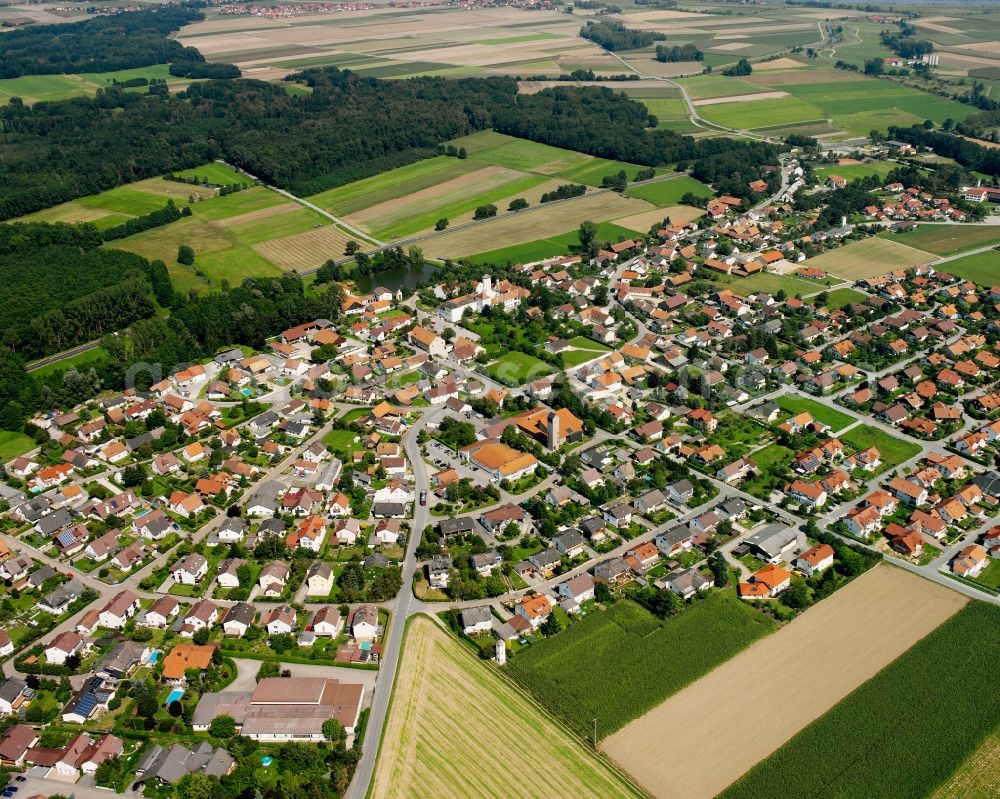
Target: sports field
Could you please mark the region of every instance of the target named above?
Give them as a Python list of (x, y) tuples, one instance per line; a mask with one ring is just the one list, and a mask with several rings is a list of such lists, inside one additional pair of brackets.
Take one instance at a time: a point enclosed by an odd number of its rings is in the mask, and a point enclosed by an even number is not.
[(948, 272), (975, 282), (985, 287), (992, 287), (998, 283), (998, 271), (997, 267), (1000, 256), (995, 250), (966, 256), (949, 262), (943, 266)]
[[(844, 245), (807, 260), (803, 265), (822, 269), (834, 275), (852, 280), (858, 280), (883, 274), (896, 269), (903, 269), (934, 260), (936, 255), (876, 236)], [(954, 262), (948, 268), (953, 272)]]
[[(711, 799), (755, 765), (964, 607), (968, 600), (957, 593), (900, 569), (881, 564), (808, 610), (773, 635), (763, 639), (604, 741), (601, 748), (657, 799)], [(762, 796), (762, 785), (770, 785), (766, 793), (786, 797), (819, 795), (815, 769), (803, 751), (780, 771), (768, 768), (769, 782), (751, 780), (753, 791), (727, 792), (726, 796)], [(833, 737), (824, 748), (809, 751), (813, 758), (821, 755), (839, 773), (854, 773)], [(895, 694), (905, 695), (907, 707), (927, 716), (927, 695), (914, 691), (901, 672)], [(851, 735), (873, 749), (897, 738), (890, 730), (874, 736), (855, 718)], [(829, 796), (876, 796), (866, 791), (833, 793)], [(793, 781), (816, 787), (796, 792), (789, 786)], [(928, 756), (923, 747), (912, 753), (918, 757)], [(1000, 702), (1000, 691), (994, 691), (993, 704)], [(953, 690), (966, 691), (967, 685), (953, 685)], [(979, 645), (970, 639), (966, 647)]]
[[(960, 779), (968, 758), (977, 756), (988, 737), (995, 732), (1000, 714), (1000, 680), (994, 656), (1000, 649), (1000, 607), (976, 602), (944, 621), (944, 606), (931, 606), (941, 624), (924, 638), (783, 746), (720, 795), (720, 799), (757, 799), (778, 784), (780, 797), (828, 796), (885, 799), (928, 796), (955, 777)], [(996, 784), (987, 788), (997, 765), (978, 762), (969, 775), (969, 791), (950, 794), (968, 799), (977, 795), (996, 796)], [(829, 654), (830, 670), (843, 669), (846, 655), (856, 654), (856, 648)], [(871, 605), (865, 617), (883, 612), (882, 605)], [(880, 652), (883, 642), (873, 643), (870, 652)], [(811, 692), (795, 695), (797, 700), (807, 699)], [(809, 685), (814, 689), (823, 682), (815, 678)], [(884, 630), (887, 636), (894, 638), (894, 630)], [(813, 676), (825, 676), (825, 668)]]
[(518, 386), (531, 381), (539, 379), (555, 371), (552, 366), (531, 355), (522, 352), (512, 351), (506, 353), (487, 367), (487, 373), (494, 379), (501, 383), (511, 386)]
[(943, 257), (980, 247), (992, 245), (1000, 241), (1000, 228), (993, 225), (965, 224), (921, 224), (915, 230), (898, 233), (880, 233), (880, 237)]
[(608, 609), (595, 611), (553, 638), (537, 643), (512, 658), (508, 667), (512, 677), (535, 697), (541, 705), (582, 735), (592, 735), (593, 719), (597, 718), (599, 739), (612, 734), (683, 688), (708, 673), (759, 638), (776, 630), (776, 622), (736, 599), (734, 591), (717, 591), (665, 622), (631, 601), (620, 601)]
[(544, 715), (536, 707), (425, 616), (415, 616), (409, 622), (370, 794), (371, 799), (406, 799), (417, 796), (433, 796), (442, 799), (537, 799), (541, 797), (570, 796), (585, 799), (621, 799), (638, 796), (596, 757)]

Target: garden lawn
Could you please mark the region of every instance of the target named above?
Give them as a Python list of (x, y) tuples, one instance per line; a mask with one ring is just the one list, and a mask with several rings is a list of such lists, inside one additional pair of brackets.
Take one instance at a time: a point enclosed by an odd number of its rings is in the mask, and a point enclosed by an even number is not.
[(489, 365), (487, 372), (494, 379), (506, 385), (521, 385), (530, 381), (539, 379), (555, 371), (552, 366), (531, 355), (521, 352), (513, 351), (507, 353)]
[(0, 430), (0, 461), (6, 462), (20, 456), (29, 451), (37, 446), (34, 440), (20, 432), (4, 430)]
[(792, 415), (807, 411), (812, 415), (813, 419), (829, 426), (834, 433), (852, 423), (854, 418), (817, 401), (795, 395), (786, 394), (775, 400), (778, 406)]
[(649, 201), (660, 207), (668, 207), (678, 205), (685, 194), (690, 193), (701, 198), (709, 198), (713, 196), (712, 190), (707, 186), (693, 178), (685, 175), (629, 188), (626, 193), (630, 196)]
[(631, 601), (623, 600), (606, 610), (596, 610), (554, 637), (538, 642), (510, 660), (508, 668), (512, 677), (533, 695), (544, 708), (585, 737), (593, 735), (593, 720), (597, 718), (599, 739), (611, 734), (778, 627), (774, 621), (737, 599), (732, 591), (716, 591), (665, 622)]
[(1000, 241), (1000, 229), (992, 225), (966, 224), (923, 224), (911, 231), (907, 231), (896, 234), (888, 233), (879, 233), (880, 237), (889, 239), (905, 245), (941, 256), (953, 255), (966, 250), (994, 244)]
[(609, 352), (611, 348), (601, 343), (583, 336), (577, 336), (569, 340), (570, 345), (577, 349), (588, 350), (599, 352)]
[(720, 794), (719, 799), (756, 799), (765, 794), (786, 797), (865, 797), (869, 799), (893, 799), (929, 796), (995, 731), (1000, 712), (1000, 673), (995, 666), (995, 653), (1000, 650), (1000, 608), (974, 601), (923, 639)]
[(839, 437), (843, 444), (855, 450), (863, 450), (872, 446), (878, 448), (883, 462), (880, 472), (890, 470), (914, 457), (922, 451), (920, 445), (897, 438), (877, 428), (867, 425), (858, 425)]
[(824, 306), (829, 309), (838, 309), (853, 303), (864, 302), (867, 298), (867, 296), (855, 290), (843, 288), (828, 292), (827, 298)]
[(350, 461), (352, 458), (353, 452), (362, 445), (354, 441), (357, 434), (350, 430), (340, 429), (333, 429), (323, 439), (324, 444), (342, 460), (346, 457)]
[(967, 256), (948, 262), (946, 266), (948, 272), (972, 281), (984, 287), (991, 287), (997, 283), (997, 266), (1000, 255), (996, 252), (990, 251)]
[[(566, 233), (555, 236), (484, 252), (471, 256), (471, 260), (478, 264), (488, 264), (527, 263), (566, 254), (579, 246), (578, 230), (573, 230)], [(610, 222), (598, 223), (597, 241), (601, 242), (614, 243), (634, 237), (638, 232)]]

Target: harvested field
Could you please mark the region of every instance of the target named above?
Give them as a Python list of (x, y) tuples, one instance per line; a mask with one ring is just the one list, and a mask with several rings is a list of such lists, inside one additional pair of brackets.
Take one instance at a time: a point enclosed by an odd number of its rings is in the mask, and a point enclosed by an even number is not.
[(754, 71), (758, 72), (789, 69), (803, 69), (806, 65), (801, 62), (789, 57), (783, 57), (772, 60), (760, 62), (754, 65)]
[[(666, 96), (667, 92), (672, 96), (679, 96), (676, 90), (660, 81), (648, 79), (644, 80), (630, 81), (622, 85), (622, 89), (626, 89), (630, 97), (635, 90), (652, 89), (657, 91), (657, 96)], [(523, 80), (518, 82), (520, 94), (534, 94), (546, 89), (553, 88), (553, 81), (537, 81)], [(605, 87), (610, 85), (605, 81), (559, 81), (558, 86), (562, 87), (573, 86), (577, 87), (590, 86)]]
[(714, 45), (710, 48), (714, 51), (738, 51), (753, 47), (752, 43), (746, 42), (729, 42), (719, 45)]
[(786, 92), (780, 91), (765, 91), (753, 93), (707, 98), (693, 101), (693, 105), (697, 107), (719, 104), (734, 102), (744, 102), (783, 98), (789, 96)]
[(900, 569), (881, 564), (812, 608), (773, 635), (765, 638), (606, 740), (601, 747), (657, 799), (710, 799), (966, 605), (965, 597)]
[(342, 258), (346, 244), (352, 237), (335, 225), (331, 224), (309, 231), (253, 245), (253, 250), (268, 260), (287, 270), (305, 271), (317, 268), (329, 259)]
[(835, 275), (853, 280), (880, 275), (892, 270), (905, 268), (935, 260), (936, 256), (930, 253), (877, 237), (873, 237), (848, 244), (807, 260), (804, 265), (818, 267)]
[(618, 219), (612, 220), (615, 224), (634, 230), (643, 231), (649, 230), (651, 226), (660, 224), (664, 218), (669, 218), (671, 222), (675, 224), (692, 221), (705, 214), (703, 210), (692, 206), (676, 205), (643, 212)]
[(1000, 793), (1000, 727), (998, 727), (957, 770), (948, 781), (933, 794), (931, 799), (995, 799)]
[(288, 213), (299, 209), (303, 207), (293, 202), (289, 202), (256, 210), (219, 220), (216, 224), (222, 227), (228, 227)]
[(652, 206), (644, 201), (627, 198), (611, 192), (599, 192), (506, 218), (496, 220), (427, 240), (422, 245), (425, 253), (433, 257), (457, 257), (545, 238), (553, 231), (564, 231), (576, 227), (584, 220), (600, 222), (652, 210)]
[[(534, 799), (538, 797), (571, 796), (586, 799), (617, 799), (637, 795), (592, 755), (545, 716), (427, 617), (418, 616), (410, 620), (370, 794), (373, 799), (405, 799), (416, 796), (433, 796), (443, 799), (479, 797), (486, 799)], [(531, 752), (535, 766), (519, 768), (516, 780), (498, 778), (514, 763), (522, 760), (525, 752)]]

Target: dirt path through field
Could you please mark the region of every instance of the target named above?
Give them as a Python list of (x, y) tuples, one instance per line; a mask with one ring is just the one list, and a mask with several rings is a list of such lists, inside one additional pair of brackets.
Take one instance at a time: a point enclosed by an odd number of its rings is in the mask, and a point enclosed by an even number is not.
[(710, 799), (968, 603), (963, 596), (901, 569), (880, 565), (812, 608), (774, 634), (762, 640), (606, 740), (601, 748), (658, 799)]

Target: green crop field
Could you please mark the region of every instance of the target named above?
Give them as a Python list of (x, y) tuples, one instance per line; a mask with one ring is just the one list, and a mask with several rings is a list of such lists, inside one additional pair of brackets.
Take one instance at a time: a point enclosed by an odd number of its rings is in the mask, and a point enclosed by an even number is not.
[[(953, 255), (969, 249), (992, 245), (1000, 241), (1000, 230), (996, 226), (968, 224), (961, 225), (949, 224), (921, 224), (916, 229), (895, 234), (891, 233), (879, 233), (881, 237), (941, 256)], [(951, 270), (950, 264), (946, 269)]]
[[(591, 157), (581, 153), (527, 140), (506, 136), (504, 141), (481, 149), (477, 148), (469, 152), (478, 162), (532, 172), (543, 166), (553, 166), (552, 170), (546, 169), (549, 174), (557, 169), (568, 169), (592, 161)], [(475, 134), (452, 142), (457, 146), (466, 146), (462, 142), (470, 138), (474, 140), (484, 134)], [(486, 141), (495, 143), (497, 134), (491, 132)]]
[(858, 425), (839, 438), (844, 445), (854, 450), (862, 450), (872, 446), (878, 448), (883, 462), (878, 472), (890, 470), (916, 456), (921, 452), (921, 448), (918, 444), (900, 439), (869, 425)]
[(741, 79), (728, 77), (716, 74), (681, 79), (677, 82), (683, 84), (692, 100), (757, 93), (766, 90), (755, 84)]
[(1000, 651), (1000, 608), (974, 601), (795, 736), (722, 793), (718, 799), (759, 799), (760, 795), (777, 793), (783, 797), (865, 797), (869, 799), (899, 799), (903, 797), (926, 797), (943, 784), (996, 727), (1000, 712), (1000, 673), (996, 668), (995, 653)]
[[(527, 263), (551, 257), (568, 254), (572, 247), (579, 247), (579, 238), (577, 229), (561, 235), (510, 246), (477, 254), (471, 257), (472, 262), (483, 264)], [(639, 232), (608, 222), (598, 223), (597, 241), (612, 243), (634, 237)]]
[(413, 215), (397, 214), (392, 223), (374, 230), (374, 236), (384, 240), (390, 240), (407, 236), (434, 226), (436, 221), (442, 217), (450, 219), (473, 211), (479, 206), (496, 203), (500, 200), (522, 194), (547, 181), (546, 177), (535, 175), (524, 175), (492, 187), (481, 193), (459, 199), (449, 199), (449, 195), (442, 195), (422, 203), (419, 213)]
[(629, 188), (626, 193), (630, 196), (649, 201), (660, 207), (666, 207), (678, 205), (685, 194), (690, 193), (702, 198), (709, 198), (714, 195), (710, 188), (694, 178), (685, 175), (678, 177), (640, 185)]
[(683, 99), (677, 98), (650, 98), (641, 100), (646, 105), (650, 113), (656, 116), (660, 122), (673, 119), (687, 119), (688, 113), (686, 104)]
[(742, 296), (757, 292), (777, 293), (782, 290), (789, 296), (804, 296), (821, 292), (824, 288), (824, 283), (820, 281), (809, 280), (791, 275), (781, 275), (767, 272), (753, 275), (747, 278), (730, 275), (714, 275), (708, 280), (712, 285), (722, 288), (726, 288)]
[(213, 162), (202, 166), (181, 171), (175, 174), (181, 177), (195, 178), (201, 181), (218, 185), (225, 185), (239, 183), (248, 183), (252, 182), (250, 178), (224, 163)]
[(830, 427), (833, 432), (842, 429), (853, 422), (854, 418), (840, 411), (834, 409), (818, 401), (796, 395), (785, 394), (775, 400), (777, 405), (789, 414), (793, 415), (808, 411), (815, 420)]
[(36, 376), (43, 376), (58, 371), (62, 371), (67, 369), (72, 366), (78, 368), (91, 364), (107, 356), (107, 351), (101, 347), (96, 348), (62, 360), (31, 370), (32, 374)]
[(826, 178), (833, 174), (840, 176), (849, 181), (872, 175), (883, 177), (899, 165), (887, 162), (835, 165), (817, 168), (815, 171), (818, 176)]
[(480, 163), (443, 156), (437, 156), (384, 172), (371, 177), (334, 188), (308, 198), (311, 202), (337, 215), (348, 215), (387, 201), (408, 196), (418, 191), (431, 187), (481, 168)]
[(487, 371), (492, 378), (506, 385), (515, 386), (539, 379), (555, 371), (553, 367), (537, 358), (526, 353), (515, 351), (506, 353), (488, 366)]
[(628, 180), (633, 180), (638, 172), (646, 167), (625, 162), (616, 161), (600, 158), (588, 158), (588, 160), (576, 165), (557, 170), (554, 174), (559, 177), (578, 183), (600, 186), (604, 177), (616, 174), (622, 171), (626, 173)]
[(997, 266), (998, 260), (998, 253), (991, 251), (966, 256), (947, 263), (947, 272), (975, 282), (985, 287), (991, 287), (999, 283)]
[(606, 737), (778, 627), (774, 621), (737, 599), (731, 591), (717, 591), (665, 622), (628, 600), (621, 601), (608, 609), (595, 611), (554, 637), (535, 644), (510, 660), (508, 668), (513, 678), (535, 696), (541, 705), (583, 736), (592, 735), (593, 719), (598, 719), (598, 737)]
[(828, 115), (816, 104), (794, 97), (781, 97), (749, 101), (719, 103), (698, 107), (698, 114), (708, 121), (731, 128), (751, 130), (762, 127), (808, 122), (826, 119)]
[(26, 453), (37, 446), (34, 440), (20, 432), (4, 430), (0, 430), (0, 461), (6, 462)]

